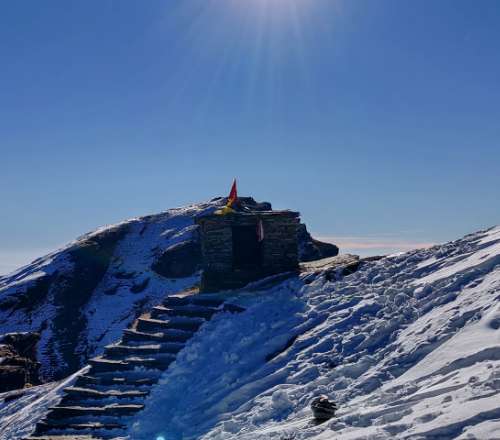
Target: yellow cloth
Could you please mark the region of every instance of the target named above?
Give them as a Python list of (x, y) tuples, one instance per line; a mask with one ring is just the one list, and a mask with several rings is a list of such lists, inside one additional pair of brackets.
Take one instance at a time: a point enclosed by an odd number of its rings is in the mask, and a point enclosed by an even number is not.
[(230, 214), (236, 212), (229, 206), (225, 206), (225, 207), (219, 210), (215, 211), (215, 214), (220, 215), (225, 215)]

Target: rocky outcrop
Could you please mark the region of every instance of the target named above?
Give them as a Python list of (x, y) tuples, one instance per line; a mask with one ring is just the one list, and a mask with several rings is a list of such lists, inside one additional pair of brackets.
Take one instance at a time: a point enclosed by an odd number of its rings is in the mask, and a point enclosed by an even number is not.
[(21, 388), (30, 385), (35, 385), (39, 383), (39, 373), (40, 364), (37, 360), (36, 355), (36, 347), (41, 335), (37, 333), (11, 333), (0, 336), (0, 392), (8, 391)]
[(198, 239), (175, 244), (166, 249), (155, 262), (152, 267), (155, 272), (167, 278), (180, 278), (189, 276), (201, 268), (201, 247)]
[(302, 262), (308, 262), (338, 255), (339, 249), (336, 245), (329, 243), (322, 242), (313, 238), (308, 231), (305, 224), (300, 224), (298, 231), (299, 239), (298, 237), (299, 245), (299, 260)]

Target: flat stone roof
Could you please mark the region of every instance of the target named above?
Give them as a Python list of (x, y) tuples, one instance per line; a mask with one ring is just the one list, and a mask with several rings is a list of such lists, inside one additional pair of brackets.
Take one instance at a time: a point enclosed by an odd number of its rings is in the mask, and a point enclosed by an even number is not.
[(253, 211), (251, 212), (237, 211), (222, 215), (214, 213), (210, 214), (207, 214), (196, 217), (196, 221), (211, 220), (219, 219), (223, 220), (224, 219), (228, 220), (232, 217), (262, 217), (266, 218), (275, 217), (279, 217), (296, 218), (300, 216), (299, 212), (288, 210), (274, 210), (270, 211)]

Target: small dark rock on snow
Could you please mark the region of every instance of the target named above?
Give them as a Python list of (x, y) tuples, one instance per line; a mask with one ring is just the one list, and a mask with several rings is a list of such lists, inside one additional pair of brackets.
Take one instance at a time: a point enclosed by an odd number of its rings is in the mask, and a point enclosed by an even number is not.
[(325, 395), (320, 396), (315, 398), (311, 403), (311, 407), (313, 414), (314, 418), (318, 421), (325, 421), (333, 417), (337, 409), (336, 403), (332, 401)]

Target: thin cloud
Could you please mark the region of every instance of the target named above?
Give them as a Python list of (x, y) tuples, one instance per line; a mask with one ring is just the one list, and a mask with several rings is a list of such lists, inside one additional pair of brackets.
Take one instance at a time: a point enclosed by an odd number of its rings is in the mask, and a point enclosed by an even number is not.
[(391, 253), (431, 247), (435, 245), (436, 242), (407, 240), (394, 236), (394, 239), (389, 239), (391, 234), (382, 234), (379, 236), (372, 235), (366, 236), (335, 236), (321, 235), (315, 236), (318, 240), (335, 244), (339, 247), (341, 251), (358, 251), (366, 255), (378, 253)]

